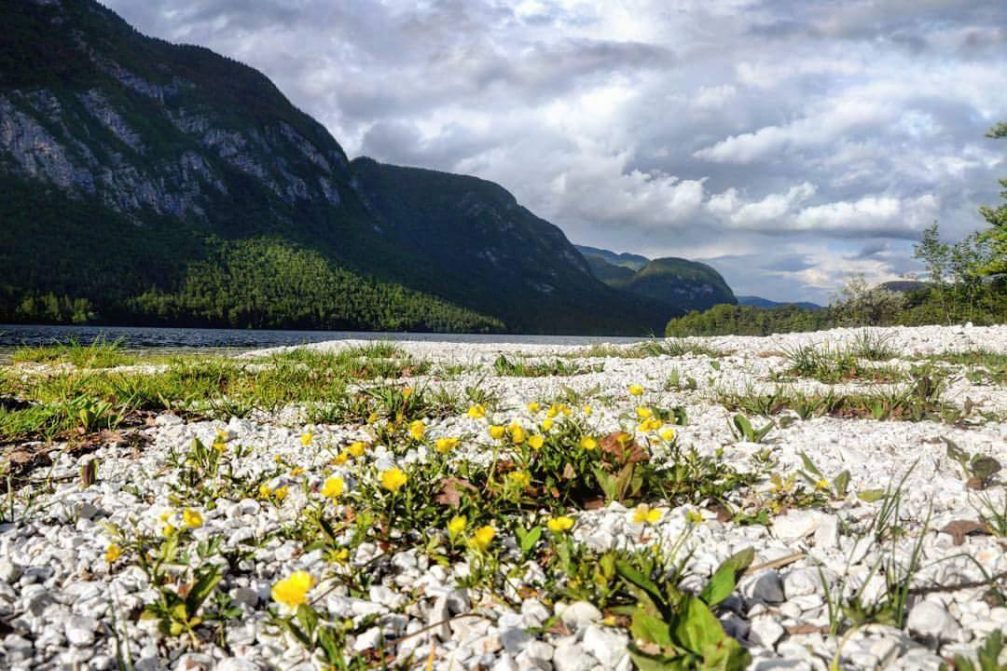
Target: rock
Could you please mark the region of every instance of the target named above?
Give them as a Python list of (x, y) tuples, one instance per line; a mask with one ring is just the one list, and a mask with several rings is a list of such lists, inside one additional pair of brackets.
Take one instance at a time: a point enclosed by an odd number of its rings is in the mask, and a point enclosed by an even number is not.
[(586, 653), (582, 646), (576, 643), (566, 642), (556, 648), (553, 657), (553, 663), (556, 671), (589, 671), (597, 665), (597, 661), (590, 655)]
[(564, 609), (560, 615), (561, 621), (568, 627), (574, 629), (582, 629), (593, 623), (602, 620), (602, 613), (593, 605), (588, 602), (580, 601), (569, 605)]
[(757, 574), (742, 585), (742, 592), (748, 599), (770, 604), (785, 602), (784, 586), (779, 574), (775, 569), (768, 569)]
[(619, 631), (594, 625), (589, 625), (584, 632), (582, 643), (583, 649), (594, 657), (603, 665), (609, 667), (615, 667), (627, 654), (628, 637)]
[(189, 652), (184, 654), (179, 658), (174, 667), (175, 671), (208, 671), (214, 668), (214, 659), (208, 655)]
[(65, 626), (65, 635), (70, 644), (76, 646), (87, 646), (94, 643), (95, 635), (95, 631), (97, 627), (97, 623), (93, 618), (73, 615), (67, 619)]
[(10, 585), (19, 579), (22, 573), (21, 567), (8, 559), (0, 559), (0, 579)]
[(497, 660), (491, 668), (491, 671), (518, 671), (518, 665), (509, 654), (504, 654)]
[(808, 568), (803, 568), (790, 571), (783, 576), (783, 582), (784, 592), (787, 599), (791, 599), (795, 597), (816, 594), (822, 591), (822, 579), (817, 570)]
[(257, 664), (246, 658), (234, 657), (228, 657), (220, 660), (216, 667), (216, 671), (260, 671), (261, 667)]
[(907, 628), (918, 635), (930, 639), (940, 641), (949, 641), (957, 639), (960, 633), (960, 626), (944, 607), (931, 601), (921, 601), (910, 610), (907, 621)]
[(781, 540), (791, 542), (801, 540), (816, 532), (828, 516), (816, 511), (791, 509), (784, 515), (780, 515), (773, 519), (772, 532), (775, 537)]
[(379, 647), (384, 639), (384, 635), (381, 627), (371, 627), (356, 637), (352, 647), (355, 652), (363, 652), (367, 650)]
[(785, 632), (784, 628), (770, 616), (753, 618), (750, 625), (749, 639), (764, 647), (772, 649), (775, 645), (783, 636)]

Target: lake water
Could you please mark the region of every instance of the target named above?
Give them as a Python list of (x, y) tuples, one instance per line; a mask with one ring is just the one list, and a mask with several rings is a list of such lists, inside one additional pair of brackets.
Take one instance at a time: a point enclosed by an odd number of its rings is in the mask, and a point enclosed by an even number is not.
[(0, 348), (22, 345), (41, 345), (73, 341), (89, 343), (101, 337), (109, 341), (121, 340), (128, 349), (158, 347), (183, 349), (208, 348), (247, 349), (346, 339), (408, 341), (438, 341), (458, 343), (511, 343), (580, 345), (601, 342), (639, 342), (646, 338), (491, 334), (443, 334), (388, 332), (320, 331), (228, 329), (170, 328), (93, 326), (53, 326), (9, 325), (0, 324)]

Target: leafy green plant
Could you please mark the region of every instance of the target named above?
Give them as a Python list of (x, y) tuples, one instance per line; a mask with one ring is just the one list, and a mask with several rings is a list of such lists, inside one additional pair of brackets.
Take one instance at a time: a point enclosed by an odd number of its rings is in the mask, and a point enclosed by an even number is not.
[(726, 634), (714, 611), (734, 590), (738, 579), (754, 560), (754, 550), (747, 549), (727, 559), (717, 570), (699, 595), (691, 595), (680, 590), (674, 580), (663, 580), (647, 574), (625, 561), (616, 561), (616, 570), (627, 583), (638, 601), (637, 607), (632, 610), (631, 632), (634, 639), (629, 648), (634, 663), (643, 671), (672, 671), (695, 669), (734, 671), (746, 668), (751, 660), (749, 653), (734, 639)]
[(843, 470), (830, 480), (819, 470), (812, 460), (804, 451), (799, 452), (804, 468), (801, 475), (818, 490), (828, 490), (832, 497), (840, 500), (846, 498), (849, 490), (850, 474), (849, 470)]
[(755, 429), (749, 419), (743, 415), (739, 413), (732, 418), (732, 431), (738, 440), (753, 443), (761, 443), (775, 426), (774, 422), (770, 421), (759, 429)]
[(949, 458), (957, 462), (960, 466), (968, 487), (979, 490), (986, 489), (1001, 470), (1001, 463), (996, 459), (987, 455), (975, 454), (970, 456), (954, 442), (947, 438), (942, 438), (946, 445), (946, 453)]
[(1007, 669), (1007, 665), (1001, 663), (1000, 659), (1005, 648), (1003, 637), (1004, 633), (1000, 630), (994, 630), (988, 634), (982, 644), (976, 651), (976, 661), (974, 662), (963, 654), (956, 654), (950, 664), (941, 667), (950, 671), (1003, 671)]

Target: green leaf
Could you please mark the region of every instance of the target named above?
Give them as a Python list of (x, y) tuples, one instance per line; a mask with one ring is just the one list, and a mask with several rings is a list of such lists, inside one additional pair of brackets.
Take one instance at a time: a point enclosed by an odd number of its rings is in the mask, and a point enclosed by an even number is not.
[(742, 671), (748, 667), (751, 662), (751, 655), (734, 639), (725, 635), (720, 642), (705, 649), (703, 656), (703, 670), (708, 671)]
[(527, 555), (535, 546), (542, 534), (542, 526), (534, 526), (529, 531), (519, 527), (515, 531), (518, 536), (520, 549), (523, 555)]
[(716, 606), (730, 596), (734, 590), (739, 576), (751, 563), (754, 559), (755, 553), (753, 548), (746, 548), (725, 560), (718, 568), (701, 593), (700, 598), (710, 607)]
[(705, 650), (720, 643), (726, 636), (719, 621), (701, 599), (691, 596), (685, 596), (680, 605), (681, 609), (674, 627), (673, 634), (674, 639), (683, 647), (699, 655), (703, 655)]
[(733, 419), (734, 424), (737, 429), (739, 436), (749, 442), (754, 435), (754, 431), (750, 422), (745, 416), (739, 413), (734, 416)]
[(631, 643), (628, 647), (631, 659), (636, 667), (640, 671), (685, 671), (691, 668), (689, 656), (670, 656), (646, 653)]
[(859, 491), (857, 495), (859, 499), (867, 503), (874, 503), (886, 498), (887, 494), (885, 490), (881, 489), (868, 489)]
[(845, 498), (847, 494), (851, 477), (849, 470), (844, 470), (836, 476), (833, 483), (834, 488), (838, 497)]
[(674, 650), (675, 648), (668, 623), (659, 617), (645, 613), (638, 609), (633, 613), (630, 630), (634, 640), (655, 644), (666, 650)]
[(665, 596), (655, 583), (625, 560), (618, 560), (616, 563), (616, 569), (620, 576), (633, 585), (641, 589), (654, 601), (655, 605), (662, 609), (664, 608), (665, 600)]
[(213, 591), (222, 578), (222, 575), (216, 566), (204, 570), (197, 574), (196, 582), (187, 594), (185, 601), (187, 611), (190, 616), (195, 614), (203, 603)]
[(300, 604), (296, 611), (296, 618), (307, 635), (311, 638), (318, 626), (318, 618), (316, 613), (310, 605), (304, 604)]
[(342, 660), (342, 649), (337, 640), (331, 627), (326, 626), (320, 629), (317, 634), (318, 642), (325, 654), (326, 662), (333, 666)]
[(805, 469), (814, 474), (820, 477), (823, 477), (822, 474), (808, 455), (802, 450), (799, 454)]

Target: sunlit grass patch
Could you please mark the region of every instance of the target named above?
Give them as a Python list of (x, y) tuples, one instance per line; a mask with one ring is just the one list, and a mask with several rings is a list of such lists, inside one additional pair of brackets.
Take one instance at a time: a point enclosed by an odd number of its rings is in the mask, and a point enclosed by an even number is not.
[(501, 354), (494, 362), (493, 367), (498, 376), (507, 377), (565, 377), (601, 372), (605, 369), (602, 364), (590, 365), (581, 365), (560, 360), (534, 362), (514, 361)]
[(87, 345), (74, 341), (38, 346), (24, 346), (16, 348), (11, 355), (11, 361), (15, 363), (70, 364), (80, 368), (110, 368), (134, 363), (137, 359), (136, 355), (126, 352), (121, 340), (110, 341), (100, 338)]
[(789, 365), (787, 369), (773, 377), (780, 379), (791, 377), (811, 378), (823, 383), (830, 384), (855, 381), (866, 381), (878, 383), (892, 383), (908, 378), (908, 373), (897, 366), (882, 366), (865, 364), (858, 353), (861, 349), (845, 348), (833, 348), (828, 346), (800, 345), (792, 349), (784, 350), (783, 354)]
[(570, 358), (625, 358), (634, 359), (663, 356), (673, 357), (690, 356), (704, 356), (713, 358), (726, 356), (728, 353), (701, 343), (687, 342), (677, 339), (667, 339), (659, 340), (655, 339), (627, 346), (604, 344), (596, 344), (569, 352), (563, 356)]

